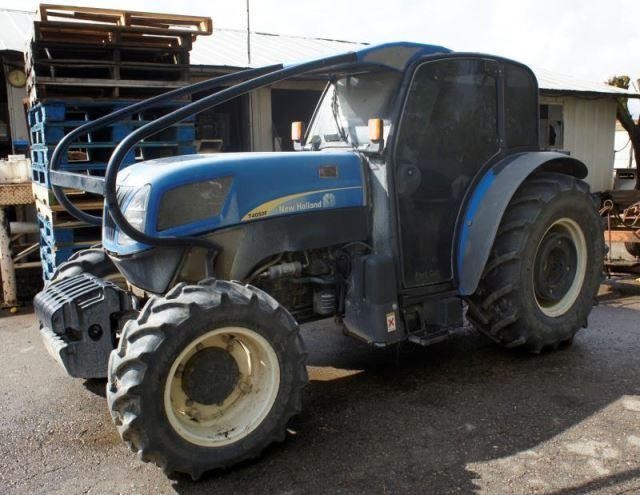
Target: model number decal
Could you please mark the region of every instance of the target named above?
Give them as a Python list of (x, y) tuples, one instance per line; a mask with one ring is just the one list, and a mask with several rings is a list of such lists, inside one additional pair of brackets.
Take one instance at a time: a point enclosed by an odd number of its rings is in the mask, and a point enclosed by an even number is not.
[(268, 213), (267, 210), (262, 210), (258, 211), (253, 211), (248, 213), (245, 217), (245, 219), (253, 219), (262, 217), (267, 216)]

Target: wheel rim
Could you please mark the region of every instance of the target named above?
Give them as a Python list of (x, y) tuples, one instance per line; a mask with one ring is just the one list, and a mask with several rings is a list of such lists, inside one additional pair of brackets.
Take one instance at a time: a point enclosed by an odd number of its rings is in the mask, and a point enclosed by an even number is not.
[(224, 327), (205, 333), (186, 346), (172, 364), (167, 377), (164, 394), (164, 406), (166, 415), (174, 430), (183, 438), (193, 444), (210, 447), (218, 447), (236, 442), (249, 434), (259, 426), (271, 410), (277, 396), (280, 382), (280, 370), (277, 355), (267, 340), (255, 331), (242, 327)]
[(580, 294), (586, 273), (587, 261), (587, 246), (584, 234), (578, 223), (568, 217), (557, 220), (548, 228), (538, 246), (533, 268), (533, 285), (536, 302), (540, 310), (547, 316), (556, 317), (563, 315), (572, 307)]

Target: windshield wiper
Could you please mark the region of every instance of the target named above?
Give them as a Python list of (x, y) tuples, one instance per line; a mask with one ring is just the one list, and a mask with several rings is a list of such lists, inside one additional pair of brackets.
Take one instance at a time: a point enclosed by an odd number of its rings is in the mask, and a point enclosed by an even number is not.
[[(341, 140), (348, 144), (354, 145), (351, 143), (349, 143), (348, 137), (344, 129), (341, 125), (339, 121), (338, 108), (337, 85), (334, 81), (334, 84), (333, 82), (334, 90), (332, 97), (331, 109), (338, 133)], [(326, 136), (324, 141), (327, 141)]]

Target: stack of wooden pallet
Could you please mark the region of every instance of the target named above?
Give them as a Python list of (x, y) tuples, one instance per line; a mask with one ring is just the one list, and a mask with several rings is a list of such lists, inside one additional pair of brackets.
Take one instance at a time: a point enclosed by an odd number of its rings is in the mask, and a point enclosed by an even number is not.
[[(211, 18), (134, 12), (68, 6), (40, 5), (38, 19), (34, 23), (34, 34), (26, 54), (27, 87), (29, 96), (28, 122), (30, 129), (33, 188), (41, 234), (41, 255), (45, 280), (50, 278), (57, 266), (78, 250), (99, 242), (99, 229), (81, 224), (68, 216), (56, 202), (51, 190), (47, 170), (53, 151), (65, 134), (84, 123), (94, 120), (143, 98), (164, 92), (189, 82), (189, 53), (196, 36), (210, 34), (212, 30)], [(177, 99), (81, 137), (70, 147), (61, 164), (60, 169), (102, 176), (111, 153), (120, 141), (133, 130), (186, 103)], [(169, 128), (140, 143), (126, 158), (125, 166), (139, 161), (194, 152), (195, 127), (193, 119)], [(84, 210), (98, 212), (103, 208), (101, 198), (85, 193), (71, 191), (73, 201)]]
[(26, 55), (27, 86), (31, 102), (42, 98), (83, 96), (107, 98), (145, 97), (182, 85), (189, 80), (189, 52), (196, 36), (212, 34), (211, 18), (133, 12), (68, 6), (40, 5), (38, 20), (34, 22), (34, 35)]

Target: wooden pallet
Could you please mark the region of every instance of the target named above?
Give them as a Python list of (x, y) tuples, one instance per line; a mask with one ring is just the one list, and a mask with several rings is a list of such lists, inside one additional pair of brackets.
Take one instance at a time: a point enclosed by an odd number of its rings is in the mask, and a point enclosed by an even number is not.
[(96, 98), (126, 98), (133, 99), (150, 97), (186, 85), (188, 81), (127, 80), (107, 79), (69, 78), (46, 77), (32, 78), (27, 81), (27, 89), (30, 104), (34, 105), (39, 100), (49, 98), (81, 97)]
[(111, 44), (101, 45), (92, 45), (63, 42), (41, 42), (31, 41), (25, 54), (25, 67), (31, 67), (35, 61), (50, 60), (86, 60), (119, 62), (158, 63), (168, 65), (189, 65), (189, 50), (183, 47), (166, 47), (162, 48), (152, 47), (137, 44), (130, 46), (124, 46)]
[(138, 29), (87, 23), (53, 22), (42, 22), (34, 21), (34, 41), (42, 43), (61, 43), (98, 46), (117, 46), (124, 47), (141, 46), (158, 49), (169, 48), (180, 48), (190, 50), (194, 39), (192, 34), (163, 34), (149, 33), (148, 29)]
[(89, 79), (122, 80), (189, 81), (189, 65), (136, 62), (120, 62), (92, 60), (42, 59), (33, 63), (27, 70), (27, 79), (37, 83), (41, 77), (60, 78), (68, 78), (66, 77)]
[[(39, 204), (50, 209), (61, 206), (60, 205), (52, 190), (43, 185), (32, 181), (31, 186), (33, 198), (31, 202), (38, 200)], [(64, 188), (64, 191), (68, 198), (74, 203), (87, 204), (87, 203), (94, 204), (102, 200), (101, 196), (81, 190), (70, 189)]]
[(207, 17), (163, 14), (117, 10), (41, 4), (38, 20), (34, 22), (34, 35), (26, 54), (27, 90), (30, 103), (47, 98), (72, 98), (139, 99), (157, 95), (190, 83), (189, 54), (193, 40), (199, 35), (212, 34), (212, 21)]
[[(48, 206), (44, 205), (40, 201), (36, 201), (36, 210), (39, 215), (45, 219), (52, 225), (58, 228), (70, 228), (84, 226), (87, 224), (79, 221), (71, 215), (59, 204)], [(88, 213), (96, 215), (101, 215), (104, 207), (103, 201), (90, 200), (78, 201), (74, 204), (82, 210)]]
[(176, 32), (197, 35), (210, 35), (213, 29), (212, 20), (208, 17), (129, 11), (123, 10), (48, 4), (40, 4), (38, 15), (38, 20), (51, 22), (88, 21), (112, 26), (171, 34)]

